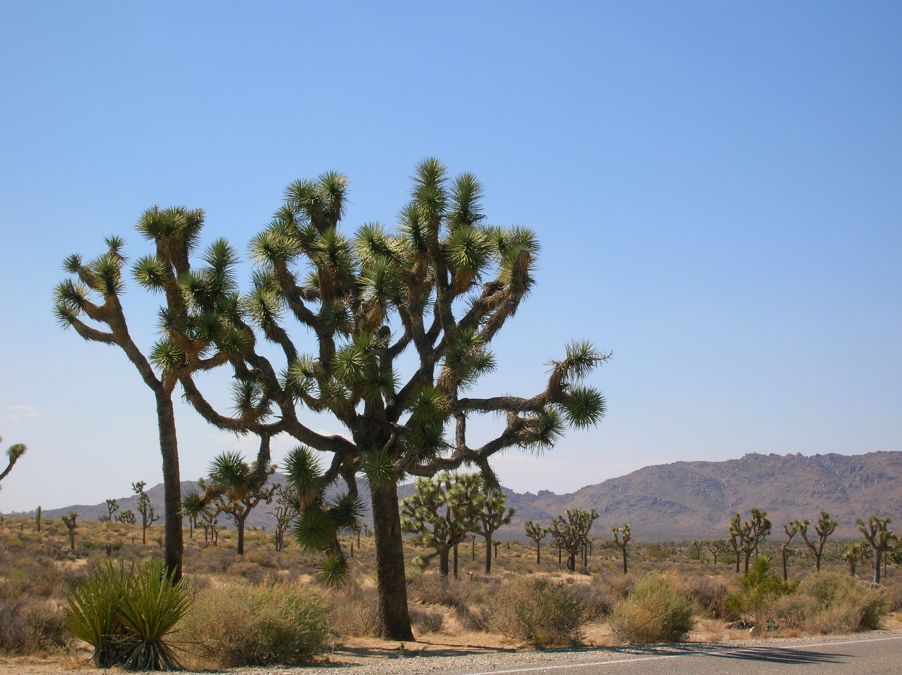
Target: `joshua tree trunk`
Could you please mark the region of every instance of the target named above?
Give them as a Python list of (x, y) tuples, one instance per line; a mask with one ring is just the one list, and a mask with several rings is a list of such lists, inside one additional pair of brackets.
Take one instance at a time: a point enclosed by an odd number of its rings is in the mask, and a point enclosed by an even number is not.
[(788, 581), (787, 553), (785, 547), (782, 552), (782, 559), (783, 575), (784, 583)]
[(622, 551), (623, 563), (623, 573), (626, 574), (628, 573), (628, 559), (626, 547), (623, 547)]
[(558, 548), (558, 561), (559, 565), (561, 564), (562, 560), (562, 549), (559, 545)]
[(245, 517), (239, 517), (235, 518), (237, 530), (237, 555), (244, 555), (244, 544), (245, 522)]
[(476, 560), (476, 536), (475, 534), (471, 536), (471, 560)]
[(576, 568), (576, 554), (568, 552), (568, 557), (567, 568), (569, 572), (574, 572)]
[(489, 535), (485, 535), (486, 542), (485, 563), (485, 573), (490, 575), (492, 564), (492, 539), (491, 534), (487, 534)]
[(850, 557), (848, 563), (849, 561), (850, 572), (851, 576), (855, 577), (856, 576), (856, 572), (857, 562), (854, 557)]
[[(177, 582), (181, 579), (182, 571), (183, 538), (182, 523), (180, 472), (176, 431), (173, 407), (170, 396), (162, 391), (157, 391), (156, 398), (160, 445), (163, 462), (165, 527), (165, 547), (164, 556), (167, 572), (172, 575), (173, 582)], [(142, 542), (145, 535), (142, 531)]]
[(538, 566), (540, 563), (540, 553), (541, 547), (540, 542), (536, 542), (536, 562)]
[(880, 584), (881, 578), (882, 549), (876, 547), (874, 554), (874, 571), (873, 584)]
[(455, 579), (459, 579), (458, 570), (458, 544), (455, 544), (453, 548), (453, 575)]
[(748, 574), (749, 570), (751, 556), (754, 550), (750, 550), (745, 553), (744, 560), (744, 574)]
[(386, 486), (372, 486), (371, 501), (375, 539), (379, 605), (381, 626), (381, 636), (388, 639), (414, 641), (408, 610), (403, 546), (396, 484), (390, 484)]
[(443, 578), (447, 579), (449, 572), (449, 555), (450, 551), (448, 549), (444, 549), (439, 552), (439, 568), (440, 574)]

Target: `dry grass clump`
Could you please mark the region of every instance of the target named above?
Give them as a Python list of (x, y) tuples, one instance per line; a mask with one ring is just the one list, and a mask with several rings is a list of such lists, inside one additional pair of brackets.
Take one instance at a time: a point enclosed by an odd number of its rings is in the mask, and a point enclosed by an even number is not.
[(875, 629), (879, 628), (885, 607), (885, 603), (882, 594), (845, 574), (834, 572), (820, 572), (809, 575), (802, 580), (795, 594), (778, 598), (769, 609), (773, 620), (780, 627), (800, 629), (807, 632), (826, 633), (836, 633)]
[(39, 598), (22, 596), (14, 599), (6, 598), (0, 599), (0, 653), (20, 655), (40, 653), (64, 647), (68, 642), (68, 633), (65, 613), (58, 601)]
[(651, 573), (637, 582), (627, 598), (615, 607), (609, 619), (609, 623), (617, 636), (630, 643), (641, 644), (660, 642), (673, 642), (683, 640), (692, 626), (693, 603), (681, 585), (671, 576)]
[(444, 616), (442, 612), (418, 607), (411, 607), (409, 610), (411, 622), (416, 634), (431, 633), (435, 633), (441, 631), (444, 625)]
[(369, 637), (378, 636), (380, 631), (380, 622), (378, 610), (378, 596), (375, 588), (360, 588), (353, 585), (328, 592), (328, 602), (330, 614), (330, 624), (338, 635), (352, 637)]
[(319, 595), (297, 585), (277, 584), (268, 586), (236, 585), (206, 589), (197, 595), (192, 609), (180, 626), (183, 640), (193, 643), (194, 649), (203, 658), (205, 666), (211, 662), (221, 667), (280, 664), (291, 665), (304, 663), (324, 650), (330, 636), (328, 611)]
[(408, 585), (408, 597), (411, 602), (418, 602), (424, 605), (438, 605), (453, 608), (458, 608), (462, 606), (463, 602), (458, 593), (458, 584), (441, 575), (429, 574), (423, 574), (410, 581)]
[(700, 613), (707, 617), (714, 618), (723, 618), (726, 614), (726, 601), (728, 593), (727, 587), (716, 578), (708, 576), (690, 575), (683, 578), (684, 587), (689, 596), (696, 604)]
[(493, 603), (491, 627), (504, 635), (521, 639), (539, 647), (570, 646), (578, 644), (582, 637), (582, 626), (585, 621), (585, 607), (572, 586), (556, 583), (541, 577), (524, 577), (503, 584)]

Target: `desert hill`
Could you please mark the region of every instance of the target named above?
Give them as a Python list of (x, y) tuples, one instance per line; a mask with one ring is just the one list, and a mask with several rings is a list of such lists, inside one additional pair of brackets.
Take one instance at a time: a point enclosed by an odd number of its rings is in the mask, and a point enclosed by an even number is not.
[[(902, 452), (877, 452), (857, 455), (748, 454), (740, 459), (717, 462), (681, 462), (651, 466), (563, 495), (541, 490), (538, 494), (514, 492), (505, 488), (509, 505), (517, 510), (513, 523), (501, 532), (509, 537), (521, 534), (524, 520), (546, 521), (569, 508), (595, 508), (601, 515), (594, 528), (598, 536), (605, 536), (611, 527), (629, 522), (637, 540), (671, 540), (723, 537), (731, 514), (757, 507), (765, 509), (777, 532), (783, 523), (795, 518), (814, 519), (824, 509), (839, 521), (836, 538), (856, 538), (855, 519), (877, 513), (902, 520)], [(55, 519), (73, 510), (84, 520), (96, 520), (107, 512), (102, 503), (95, 505), (79, 505), (45, 511), (45, 517)], [(272, 529), (271, 505), (261, 504), (249, 518), (248, 527)], [(162, 515), (162, 484), (147, 490), (156, 511)], [(136, 508), (137, 496), (120, 497), (121, 510)], [(361, 481), (360, 494), (366, 505), (370, 499), (367, 486)], [(401, 498), (411, 493), (413, 487), (407, 484), (398, 488)], [(183, 492), (197, 487), (196, 482), (182, 482)], [(228, 526), (227, 516), (220, 519)], [(277, 473), (272, 480), (281, 481)]]

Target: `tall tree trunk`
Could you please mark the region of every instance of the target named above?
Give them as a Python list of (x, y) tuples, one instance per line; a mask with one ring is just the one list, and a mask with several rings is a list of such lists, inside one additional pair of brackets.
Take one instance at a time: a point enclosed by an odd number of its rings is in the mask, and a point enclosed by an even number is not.
[(821, 568), (821, 562), (822, 554), (820, 553), (815, 553), (816, 561), (816, 571), (819, 572)]
[(475, 534), (471, 536), (471, 560), (476, 560), (476, 536)]
[(881, 580), (881, 558), (882, 550), (878, 548), (875, 548), (875, 553), (874, 557), (875, 561), (873, 583), (879, 584)]
[(443, 578), (447, 579), (449, 572), (449, 549), (444, 549), (439, 552), (439, 568), (440, 574)]
[(736, 550), (735, 553), (735, 572), (738, 574), (740, 571), (740, 554), (738, 550)]
[(536, 541), (536, 562), (538, 566), (540, 563), (540, 543)]
[(625, 546), (624, 546), (622, 550), (623, 564), (623, 573), (626, 574), (628, 573), (628, 569), (627, 550)]
[(459, 579), (458, 568), (458, 545), (456, 542), (453, 548), (453, 575), (455, 579)]
[(245, 518), (236, 518), (237, 534), (237, 555), (244, 555), (244, 544), (245, 522)]
[(385, 486), (372, 486), (371, 499), (376, 551), (376, 564), (379, 608), (381, 627), (381, 636), (388, 639), (414, 641), (408, 609), (403, 546), (396, 484)]
[(787, 555), (785, 548), (784, 548), (782, 551), (782, 559), (783, 575), (784, 583), (788, 581)]
[(851, 576), (855, 577), (856, 575), (856, 563), (855, 559), (850, 557), (849, 562), (850, 572)]
[(182, 574), (183, 542), (181, 492), (178, 448), (174, 413), (171, 399), (165, 392), (157, 392), (156, 397), (160, 448), (162, 456), (162, 464), (164, 484), (164, 508), (165, 512), (164, 535), (164, 556), (167, 572), (172, 575), (173, 581), (180, 581)]
[(744, 574), (746, 574), (747, 575), (749, 571), (750, 559), (753, 551), (749, 551), (745, 554), (744, 561)]
[(492, 564), (492, 541), (491, 534), (486, 534), (485, 537), (486, 543), (485, 566), (485, 573), (490, 575)]
[(568, 555), (567, 568), (569, 572), (574, 572), (576, 567), (576, 554), (568, 551)]

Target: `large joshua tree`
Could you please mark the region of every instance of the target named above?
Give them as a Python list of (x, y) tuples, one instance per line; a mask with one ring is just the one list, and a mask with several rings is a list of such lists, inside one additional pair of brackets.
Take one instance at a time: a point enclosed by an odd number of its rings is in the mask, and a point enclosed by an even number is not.
[[(237, 414), (226, 414), (210, 404), (195, 382), (193, 364), (180, 355), (170, 360), (190, 402), (213, 426), (239, 432), (285, 432), (318, 453), (332, 457), (320, 481), (323, 488), (340, 478), (356, 496), (356, 475), (362, 471), (370, 483), (382, 635), (395, 639), (412, 640), (407, 602), (397, 483), (406, 474), (423, 477), (464, 466), (476, 467), (494, 484), (489, 458), (508, 447), (535, 449), (553, 446), (568, 426), (589, 427), (602, 419), (606, 407), (601, 393), (581, 381), (609, 357), (585, 342), (570, 344), (563, 359), (553, 361), (545, 388), (531, 396), (467, 397), (464, 390), (496, 366), (490, 344), (532, 288), (538, 244), (532, 231), (520, 228), (505, 229), (486, 225), (480, 202), (482, 189), (475, 177), (467, 173), (451, 181), (439, 161), (427, 159), (416, 168), (411, 201), (402, 209), (400, 229), (392, 233), (379, 224), (365, 224), (350, 238), (339, 231), (347, 192), (347, 178), (333, 172), (291, 184), (270, 225), (250, 245), (256, 266), (251, 290), (243, 298), (199, 282), (189, 270), (181, 287), (191, 313), (185, 321), (168, 321), (169, 344), (191, 343), (201, 325), (219, 353), (226, 354), (236, 380)], [(468, 420), (483, 415), (500, 419), (504, 425), (486, 443), (471, 446), (467, 432)], [(345, 430), (343, 434), (323, 434), (300, 421), (303, 408), (330, 417)], [(265, 356), (258, 343), (259, 335), (280, 351), (280, 364)], [(315, 339), (311, 347), (303, 348), (291, 337), (307, 333)], [(193, 321), (213, 313), (216, 321)]]
[[(7, 466), (0, 474), (0, 481), (7, 477), (12, 470), (17, 461), (24, 455), (27, 449), (24, 444), (18, 443), (11, 446), (6, 450), (7, 462)], [(0, 442), (2, 442), (2, 438), (0, 438)]]
[(576, 561), (577, 557), (587, 544), (592, 526), (598, 515), (597, 510), (586, 511), (578, 509), (568, 509), (565, 513), (554, 518), (551, 523), (549, 531), (559, 550), (564, 550), (568, 553), (567, 569), (572, 572), (576, 570)]
[(244, 555), (245, 526), (247, 519), (255, 507), (262, 502), (270, 503), (276, 488), (276, 485), (267, 485), (267, 480), (275, 471), (275, 466), (270, 464), (269, 436), (264, 434), (262, 438), (262, 449), (253, 465), (247, 463), (239, 452), (225, 452), (216, 456), (210, 464), (207, 480), (201, 482), (201, 486), (204, 490), (203, 503), (218, 502), (218, 510), (232, 518), (237, 530), (237, 555)]
[(731, 520), (729, 532), (730, 536), (730, 544), (737, 553), (736, 566), (736, 571), (739, 572), (739, 553), (742, 553), (744, 574), (748, 574), (752, 554), (756, 553), (761, 542), (771, 533), (772, 525), (770, 521), (766, 516), (766, 512), (756, 508), (752, 508), (749, 519), (743, 522), (739, 513), (734, 514)]
[[(74, 329), (84, 340), (119, 347), (136, 369), (146, 386), (152, 391), (155, 402), (164, 486), (165, 530), (165, 564), (174, 584), (181, 578), (183, 546), (180, 474), (175, 418), (172, 397), (180, 377), (188, 373), (210, 369), (226, 361), (225, 354), (211, 350), (211, 333), (219, 333), (216, 314), (194, 306), (189, 313), (186, 296), (189, 291), (219, 298), (232, 298), (231, 278), (226, 272), (235, 258), (233, 251), (222, 241), (216, 242), (203, 254), (207, 267), (199, 274), (191, 271), (190, 256), (196, 248), (204, 217), (202, 211), (179, 208), (161, 209), (155, 207), (145, 212), (136, 225), (140, 235), (154, 245), (153, 254), (138, 259), (132, 268), (133, 277), (143, 288), (163, 293), (166, 302), (160, 311), (161, 338), (147, 354), (143, 353), (131, 334), (120, 296), (124, 290), (123, 272), (126, 262), (123, 239), (114, 235), (106, 239), (106, 252), (86, 263), (77, 253), (65, 258), (64, 268), (71, 276), (56, 286), (55, 293), (55, 313), (61, 326)], [(220, 342), (230, 339), (219, 335)]]
[(833, 534), (838, 524), (827, 512), (822, 511), (814, 529), (817, 536), (817, 542), (809, 538), (808, 527), (810, 523), (807, 519), (803, 521), (795, 521), (798, 525), (798, 530), (805, 544), (812, 552), (815, 557), (816, 565), (816, 570), (820, 572), (823, 551), (829, 536)]

